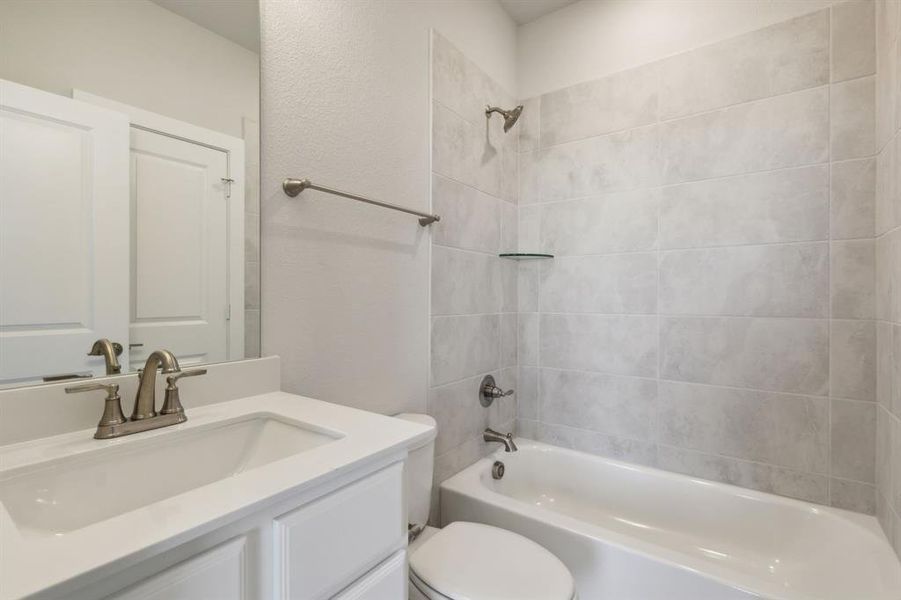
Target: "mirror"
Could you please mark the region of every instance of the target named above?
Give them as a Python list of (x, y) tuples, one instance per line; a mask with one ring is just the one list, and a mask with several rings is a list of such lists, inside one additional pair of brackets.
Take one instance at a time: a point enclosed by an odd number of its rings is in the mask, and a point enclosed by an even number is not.
[[(163, 348), (175, 354), (182, 366), (259, 357), (259, 0), (3, 0), (0, 4), (0, 210), (0, 386), (6, 387), (106, 375), (118, 362), (122, 373), (142, 368), (148, 353)], [(102, 345), (89, 355), (97, 339), (112, 341), (118, 358), (104, 357)]]

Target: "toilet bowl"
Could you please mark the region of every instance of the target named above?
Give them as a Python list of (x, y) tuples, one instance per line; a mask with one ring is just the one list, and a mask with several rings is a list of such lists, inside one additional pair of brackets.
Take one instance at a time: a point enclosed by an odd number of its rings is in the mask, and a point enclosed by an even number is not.
[[(504, 529), (479, 523), (453, 522), (441, 529), (426, 527), (408, 547), (409, 573), (409, 596), (411, 600), (574, 600), (576, 596), (573, 578), (566, 566), (553, 554), (528, 538)], [(411, 524), (424, 525), (428, 520), (430, 506), (434, 460), (434, 433), (428, 440), (408, 449), (409, 455), (405, 473), (406, 492), (409, 509), (408, 520)], [(436, 427), (435, 420), (426, 415), (404, 413), (396, 417)]]

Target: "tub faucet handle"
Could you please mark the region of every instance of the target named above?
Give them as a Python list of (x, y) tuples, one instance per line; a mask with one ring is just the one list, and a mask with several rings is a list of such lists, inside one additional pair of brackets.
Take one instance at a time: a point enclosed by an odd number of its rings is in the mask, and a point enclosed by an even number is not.
[(479, 392), (480, 402), (484, 408), (491, 405), (495, 399), (505, 397), (514, 394), (514, 390), (512, 389), (505, 391), (496, 385), (495, 381), (492, 375), (486, 375), (483, 379), (480, 385)]

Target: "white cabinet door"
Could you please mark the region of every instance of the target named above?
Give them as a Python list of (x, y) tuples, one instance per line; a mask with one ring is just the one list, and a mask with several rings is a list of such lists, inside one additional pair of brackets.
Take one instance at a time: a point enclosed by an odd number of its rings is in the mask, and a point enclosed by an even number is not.
[(77, 372), (105, 373), (103, 358), (86, 356), (94, 340), (103, 337), (126, 344), (128, 337), (129, 122), (120, 113), (6, 81), (0, 80), (0, 383), (31, 380), (48, 375)]
[(142, 367), (148, 353), (161, 347), (172, 351), (183, 364), (228, 361), (229, 290), (228, 285), (228, 206), (224, 179), (228, 178), (228, 158), (225, 152), (158, 133), (131, 128), (132, 260), (132, 294), (130, 343), (142, 345), (131, 348), (132, 368)]
[(398, 463), (316, 501), (276, 518), (274, 524), (275, 567), (274, 571), (276, 596), (284, 600), (319, 600), (330, 597), (394, 552), (404, 547), (406, 541), (402, 470), (402, 464)]
[(342, 592), (335, 596), (334, 600), (401, 600), (407, 598), (407, 582), (406, 551), (400, 551)]
[(246, 582), (247, 540), (243, 536), (232, 540), (162, 571), (121, 592), (109, 596), (106, 600), (241, 600), (249, 598)]

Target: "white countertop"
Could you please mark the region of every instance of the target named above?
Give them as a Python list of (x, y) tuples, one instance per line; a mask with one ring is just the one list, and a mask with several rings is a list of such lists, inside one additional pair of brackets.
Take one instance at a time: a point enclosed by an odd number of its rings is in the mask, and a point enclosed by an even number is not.
[[(280, 500), (405, 451), (409, 445), (428, 438), (431, 429), (418, 424), (282, 392), (273, 392), (187, 410), (187, 423), (111, 440), (93, 440), (91, 429), (0, 447), (0, 481), (23, 467), (50, 460), (128, 444), (254, 414), (269, 413), (341, 434), (340, 439), (272, 463), (267, 464), (91, 525), (63, 534), (34, 537), (21, 534), (4, 505), (0, 506), (0, 600), (21, 598), (89, 573), (100, 577), (198, 536)], [(122, 486), (127, 486), (129, 477), (140, 477), (140, 473), (121, 473)]]

